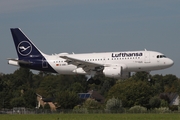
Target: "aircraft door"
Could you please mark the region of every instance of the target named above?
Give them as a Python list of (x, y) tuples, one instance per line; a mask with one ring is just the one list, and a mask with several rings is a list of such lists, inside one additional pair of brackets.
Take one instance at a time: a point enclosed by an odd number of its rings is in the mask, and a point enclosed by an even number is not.
[(150, 63), (150, 52), (145, 52), (144, 64), (145, 63)]
[(48, 64), (45, 58), (42, 58), (42, 68), (48, 68)]

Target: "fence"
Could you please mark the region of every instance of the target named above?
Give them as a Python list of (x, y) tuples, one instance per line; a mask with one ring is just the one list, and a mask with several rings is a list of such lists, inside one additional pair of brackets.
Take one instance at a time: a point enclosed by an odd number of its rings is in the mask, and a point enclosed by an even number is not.
[(166, 111), (158, 110), (152, 109), (154, 110), (149, 110), (145, 112), (144, 111), (140, 112), (142, 111), (136, 112), (138, 111), (133, 111), (129, 112), (131, 111), (125, 109), (122, 111), (116, 110), (112, 110), (110, 111), (98, 109), (94, 110), (90, 110), (84, 109), (80, 110), (68, 109), (59, 109), (55, 111), (51, 111), (50, 109), (30, 109), (26, 108), (23, 110), (19, 109), (13, 110), (15, 109), (6, 109), (0, 110), (0, 114), (93, 114), (91, 113), (96, 114), (104, 114), (108, 113), (115, 114), (130, 114), (128, 113), (135, 114), (142, 113), (146, 114), (151, 113), (157, 114), (162, 113), (180, 113), (180, 111), (173, 111), (168, 110)]

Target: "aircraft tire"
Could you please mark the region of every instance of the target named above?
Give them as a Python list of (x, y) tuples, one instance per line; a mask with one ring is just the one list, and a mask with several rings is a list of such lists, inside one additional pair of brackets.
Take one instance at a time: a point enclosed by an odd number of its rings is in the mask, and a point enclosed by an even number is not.
[(97, 79), (98, 80), (96, 80), (93, 82), (97, 85), (100, 85), (101, 81)]
[(88, 84), (93, 84), (94, 83), (94, 79), (92, 78), (91, 77), (88, 81)]

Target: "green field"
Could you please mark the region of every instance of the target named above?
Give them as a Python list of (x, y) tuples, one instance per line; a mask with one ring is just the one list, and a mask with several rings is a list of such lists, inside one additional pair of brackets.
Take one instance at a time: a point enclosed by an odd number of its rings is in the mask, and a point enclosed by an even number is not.
[(171, 113), (173, 114), (20, 114), (22, 115), (8, 114), (0, 115), (0, 120), (118, 120), (116, 119), (121, 120), (179, 120), (180, 118), (180, 114), (176, 113), (176, 114)]

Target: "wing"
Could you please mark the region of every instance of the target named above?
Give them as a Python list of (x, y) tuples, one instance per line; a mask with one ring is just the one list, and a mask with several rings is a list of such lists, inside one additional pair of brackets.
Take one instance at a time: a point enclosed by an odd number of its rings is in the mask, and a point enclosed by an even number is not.
[(96, 72), (101, 71), (104, 69), (105, 65), (104, 64), (94, 63), (87, 61), (85, 61), (78, 59), (67, 56), (59, 56), (62, 58), (67, 60), (65, 61), (69, 64), (72, 64), (78, 67), (78, 68), (82, 68), (83, 70), (87, 72), (90, 71), (98, 71)]

